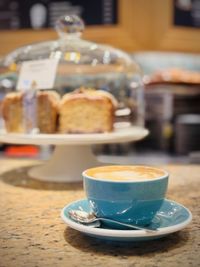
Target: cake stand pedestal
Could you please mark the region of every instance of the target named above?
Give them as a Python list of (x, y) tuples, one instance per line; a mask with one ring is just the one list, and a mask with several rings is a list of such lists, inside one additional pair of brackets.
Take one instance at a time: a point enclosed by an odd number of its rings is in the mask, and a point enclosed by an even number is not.
[(57, 145), (50, 159), (46, 163), (39, 166), (33, 168), (29, 170), (30, 177), (36, 178), (44, 181), (61, 182), (72, 182), (81, 181), (82, 179), (81, 175), (82, 171), (86, 169), (91, 167), (100, 165), (96, 158), (93, 154), (90, 145), (83, 145), (79, 146), (73, 145)]
[(148, 130), (141, 127), (134, 127), (129, 127), (116, 128), (112, 133), (86, 134), (16, 134), (9, 134), (3, 131), (0, 132), (0, 142), (14, 144), (50, 145), (55, 145), (54, 151), (50, 159), (43, 164), (32, 168), (28, 173), (30, 177), (44, 181), (57, 182), (75, 182), (82, 181), (82, 177), (81, 175), (84, 170), (91, 167), (102, 165), (102, 163), (98, 162), (92, 151), (92, 145), (96, 144), (100, 144), (123, 143), (137, 141), (144, 138), (148, 135)]

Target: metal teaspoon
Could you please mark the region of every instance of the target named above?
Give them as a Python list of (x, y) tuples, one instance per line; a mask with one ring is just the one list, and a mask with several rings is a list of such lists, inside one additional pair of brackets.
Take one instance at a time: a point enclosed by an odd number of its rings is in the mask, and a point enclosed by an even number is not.
[(159, 230), (155, 227), (146, 227), (130, 224), (119, 222), (111, 219), (105, 218), (98, 218), (92, 213), (88, 213), (84, 211), (80, 210), (70, 210), (68, 213), (71, 219), (73, 219), (73, 220), (86, 225), (88, 224), (88, 225), (92, 223), (101, 221), (103, 222), (107, 222), (114, 223), (118, 225), (126, 227), (130, 229), (139, 230), (144, 230), (147, 232), (155, 232)]

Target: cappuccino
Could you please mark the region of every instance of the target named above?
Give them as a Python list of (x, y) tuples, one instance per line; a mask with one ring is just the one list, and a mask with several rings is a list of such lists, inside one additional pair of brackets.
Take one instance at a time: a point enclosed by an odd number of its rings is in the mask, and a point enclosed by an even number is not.
[(84, 189), (91, 209), (97, 217), (103, 217), (127, 223), (131, 222), (140, 225), (146, 225), (150, 223), (163, 203), (167, 190), (169, 174), (164, 170), (150, 166), (134, 165), (114, 165), (112, 166), (104, 166), (96, 167), (85, 170), (82, 174), (83, 175)]
[(95, 179), (99, 179), (117, 181), (138, 181), (152, 179), (160, 178), (166, 174), (163, 170), (157, 168), (146, 166), (119, 165), (115, 166), (105, 166), (88, 169), (86, 172), (86, 175), (91, 177)]

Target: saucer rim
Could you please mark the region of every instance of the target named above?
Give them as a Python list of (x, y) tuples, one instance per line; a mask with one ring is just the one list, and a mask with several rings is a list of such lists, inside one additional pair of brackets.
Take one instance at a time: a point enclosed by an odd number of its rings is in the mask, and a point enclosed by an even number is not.
[(183, 205), (177, 202), (172, 200), (166, 199), (164, 200), (171, 203), (175, 203), (176, 205), (180, 206), (187, 211), (188, 215), (188, 218), (182, 222), (172, 226), (169, 226), (160, 228), (155, 232), (147, 232), (144, 230), (127, 230), (113, 229), (95, 228), (80, 224), (72, 220), (65, 215), (65, 210), (71, 206), (73, 204), (79, 203), (79, 202), (83, 201), (87, 201), (86, 197), (85, 199), (81, 199), (76, 201), (74, 201), (65, 206), (61, 211), (60, 215), (63, 221), (70, 227), (80, 232), (90, 235), (100, 236), (107, 237), (122, 237), (126, 238), (143, 237), (153, 237), (167, 235), (178, 231), (181, 230), (187, 226), (192, 220), (192, 214), (190, 210)]

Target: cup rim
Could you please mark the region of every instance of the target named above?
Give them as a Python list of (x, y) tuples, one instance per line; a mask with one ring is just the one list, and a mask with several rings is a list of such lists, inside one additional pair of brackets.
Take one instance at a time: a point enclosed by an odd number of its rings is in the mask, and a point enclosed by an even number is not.
[[(89, 168), (83, 171), (82, 174), (83, 178), (86, 178), (97, 181), (102, 182), (123, 183), (134, 183), (151, 182), (161, 180), (169, 177), (169, 173), (165, 170), (161, 168), (148, 165), (121, 165), (117, 164), (119, 165), (105, 165)], [(114, 167), (116, 166), (124, 166), (131, 167), (129, 166), (138, 167), (147, 167), (160, 170), (163, 171), (164, 175), (160, 176), (160, 177), (148, 179), (148, 178), (140, 180), (114, 180), (108, 179), (96, 178), (91, 176), (85, 173), (88, 171), (88, 170), (96, 168), (107, 167)]]

